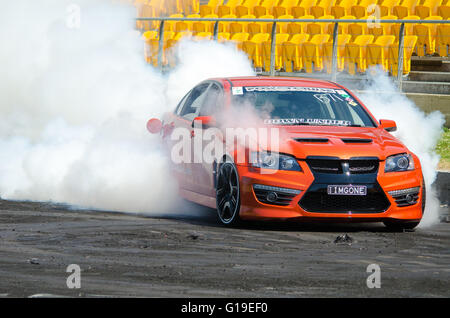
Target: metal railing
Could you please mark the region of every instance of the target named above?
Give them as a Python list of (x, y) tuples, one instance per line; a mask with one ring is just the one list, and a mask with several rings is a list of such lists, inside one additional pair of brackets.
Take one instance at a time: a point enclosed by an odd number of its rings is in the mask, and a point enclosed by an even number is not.
[(219, 23), (224, 22), (268, 22), (272, 23), (271, 34), (270, 69), (269, 73), (271, 76), (275, 75), (275, 55), (276, 39), (277, 23), (288, 23), (292, 22), (309, 23), (334, 23), (333, 34), (331, 80), (336, 82), (337, 70), (337, 54), (338, 44), (339, 24), (344, 23), (348, 24), (353, 23), (388, 23), (400, 25), (398, 39), (398, 59), (397, 80), (401, 91), (401, 87), (404, 61), (403, 60), (404, 41), (405, 31), (405, 24), (450, 24), (450, 20), (410, 20), (388, 19), (384, 20), (371, 17), (367, 19), (279, 19), (237, 18), (198, 18), (150, 17), (146, 18), (136, 18), (136, 21), (160, 21), (158, 36), (159, 43), (158, 52), (158, 66), (162, 67), (162, 61), (164, 37), (164, 27), (166, 21), (195, 21), (214, 22), (213, 31), (213, 39), (218, 42), (218, 37)]

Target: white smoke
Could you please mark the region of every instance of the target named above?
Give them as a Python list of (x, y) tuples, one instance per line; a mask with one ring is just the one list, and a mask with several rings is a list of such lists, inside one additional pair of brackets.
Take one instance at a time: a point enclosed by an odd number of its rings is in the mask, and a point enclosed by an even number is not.
[(399, 139), (413, 152), (420, 158), (427, 191), (426, 208), (424, 217), (419, 226), (426, 227), (438, 222), (439, 216), (439, 203), (436, 192), (431, 186), (435, 180), (437, 175), (437, 166), (439, 162), (439, 156), (435, 153), (435, 148), (442, 132), (442, 128), (445, 121), (443, 114), (437, 111), (427, 114), (422, 111), (409, 99), (405, 95), (400, 93), (393, 80), (384, 73), (378, 69), (374, 69), (367, 72), (371, 74), (370, 82), (362, 93), (358, 94), (361, 99), (377, 119), (390, 119), (395, 120), (398, 128), (397, 132), (392, 133)]
[(161, 117), (162, 113), (173, 110), (176, 102), (193, 86), (203, 79), (214, 76), (252, 75), (251, 68), (243, 53), (238, 53), (233, 47), (209, 43), (185, 43), (180, 51), (180, 64), (174, 72), (164, 75), (146, 64), (143, 57), (143, 42), (139, 33), (133, 29), (135, 10), (132, 6), (99, 0), (83, 0), (74, 5), (72, 1), (58, 0), (27, 1), (23, 0), (3, 1), (0, 16), (0, 70), (0, 195), (3, 199), (62, 202), (78, 206), (117, 211), (142, 212), (162, 212), (170, 210), (177, 194), (176, 187), (168, 170), (168, 160), (160, 148), (159, 137), (150, 135), (144, 126), (150, 117)]

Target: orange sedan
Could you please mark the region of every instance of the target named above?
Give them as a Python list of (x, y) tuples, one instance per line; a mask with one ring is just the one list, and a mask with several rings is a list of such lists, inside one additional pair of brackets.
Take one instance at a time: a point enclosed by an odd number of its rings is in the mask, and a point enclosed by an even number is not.
[(345, 222), (382, 222), (391, 229), (412, 229), (420, 223), (425, 207), (425, 187), (419, 158), (389, 132), (396, 131), (396, 122), (389, 120), (376, 120), (360, 100), (347, 89), (335, 83), (319, 80), (275, 77), (211, 78), (197, 85), (182, 99), (174, 112), (166, 114), (161, 121), (157, 119), (150, 119), (146, 127), (153, 133), (160, 133), (168, 148), (173, 164), (173, 172), (179, 183), (180, 195), (186, 199), (216, 209), (219, 221), (226, 225), (235, 225), (242, 220), (283, 219)]

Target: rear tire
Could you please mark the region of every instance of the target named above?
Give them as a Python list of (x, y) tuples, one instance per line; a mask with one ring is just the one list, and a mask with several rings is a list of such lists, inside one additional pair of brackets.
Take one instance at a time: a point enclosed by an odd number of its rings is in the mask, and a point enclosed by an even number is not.
[(240, 206), (240, 195), (239, 178), (237, 170), (235, 166), (232, 162), (227, 161), (221, 164), (220, 164), (217, 175), (216, 198), (216, 204), (219, 221), (224, 225), (229, 226), (235, 226), (241, 223), (241, 220), (239, 216)]

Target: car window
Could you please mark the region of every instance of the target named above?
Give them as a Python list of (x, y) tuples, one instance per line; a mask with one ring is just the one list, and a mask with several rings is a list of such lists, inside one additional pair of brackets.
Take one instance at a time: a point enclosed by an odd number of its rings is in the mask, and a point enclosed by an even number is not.
[(282, 87), (260, 86), (258, 87), (243, 87), (233, 95), (233, 105), (238, 106), (241, 104), (253, 106), (259, 115), (264, 119), (266, 123), (283, 124), (314, 125), (326, 125), (375, 127), (375, 126), (370, 116), (358, 102), (347, 91), (340, 89), (308, 87)]
[(189, 120), (193, 120), (198, 113), (204, 99), (205, 94), (210, 83), (205, 83), (199, 85), (192, 90), (187, 99), (179, 115)]
[(200, 116), (210, 116), (216, 114), (221, 108), (223, 104), (223, 100), (222, 99), (223, 95), (222, 90), (217, 84), (213, 83), (209, 88), (206, 94), (203, 105), (200, 111)]
[(179, 115), (187, 99), (191, 92), (190, 90), (182, 99), (177, 106), (174, 112), (175, 114)]

